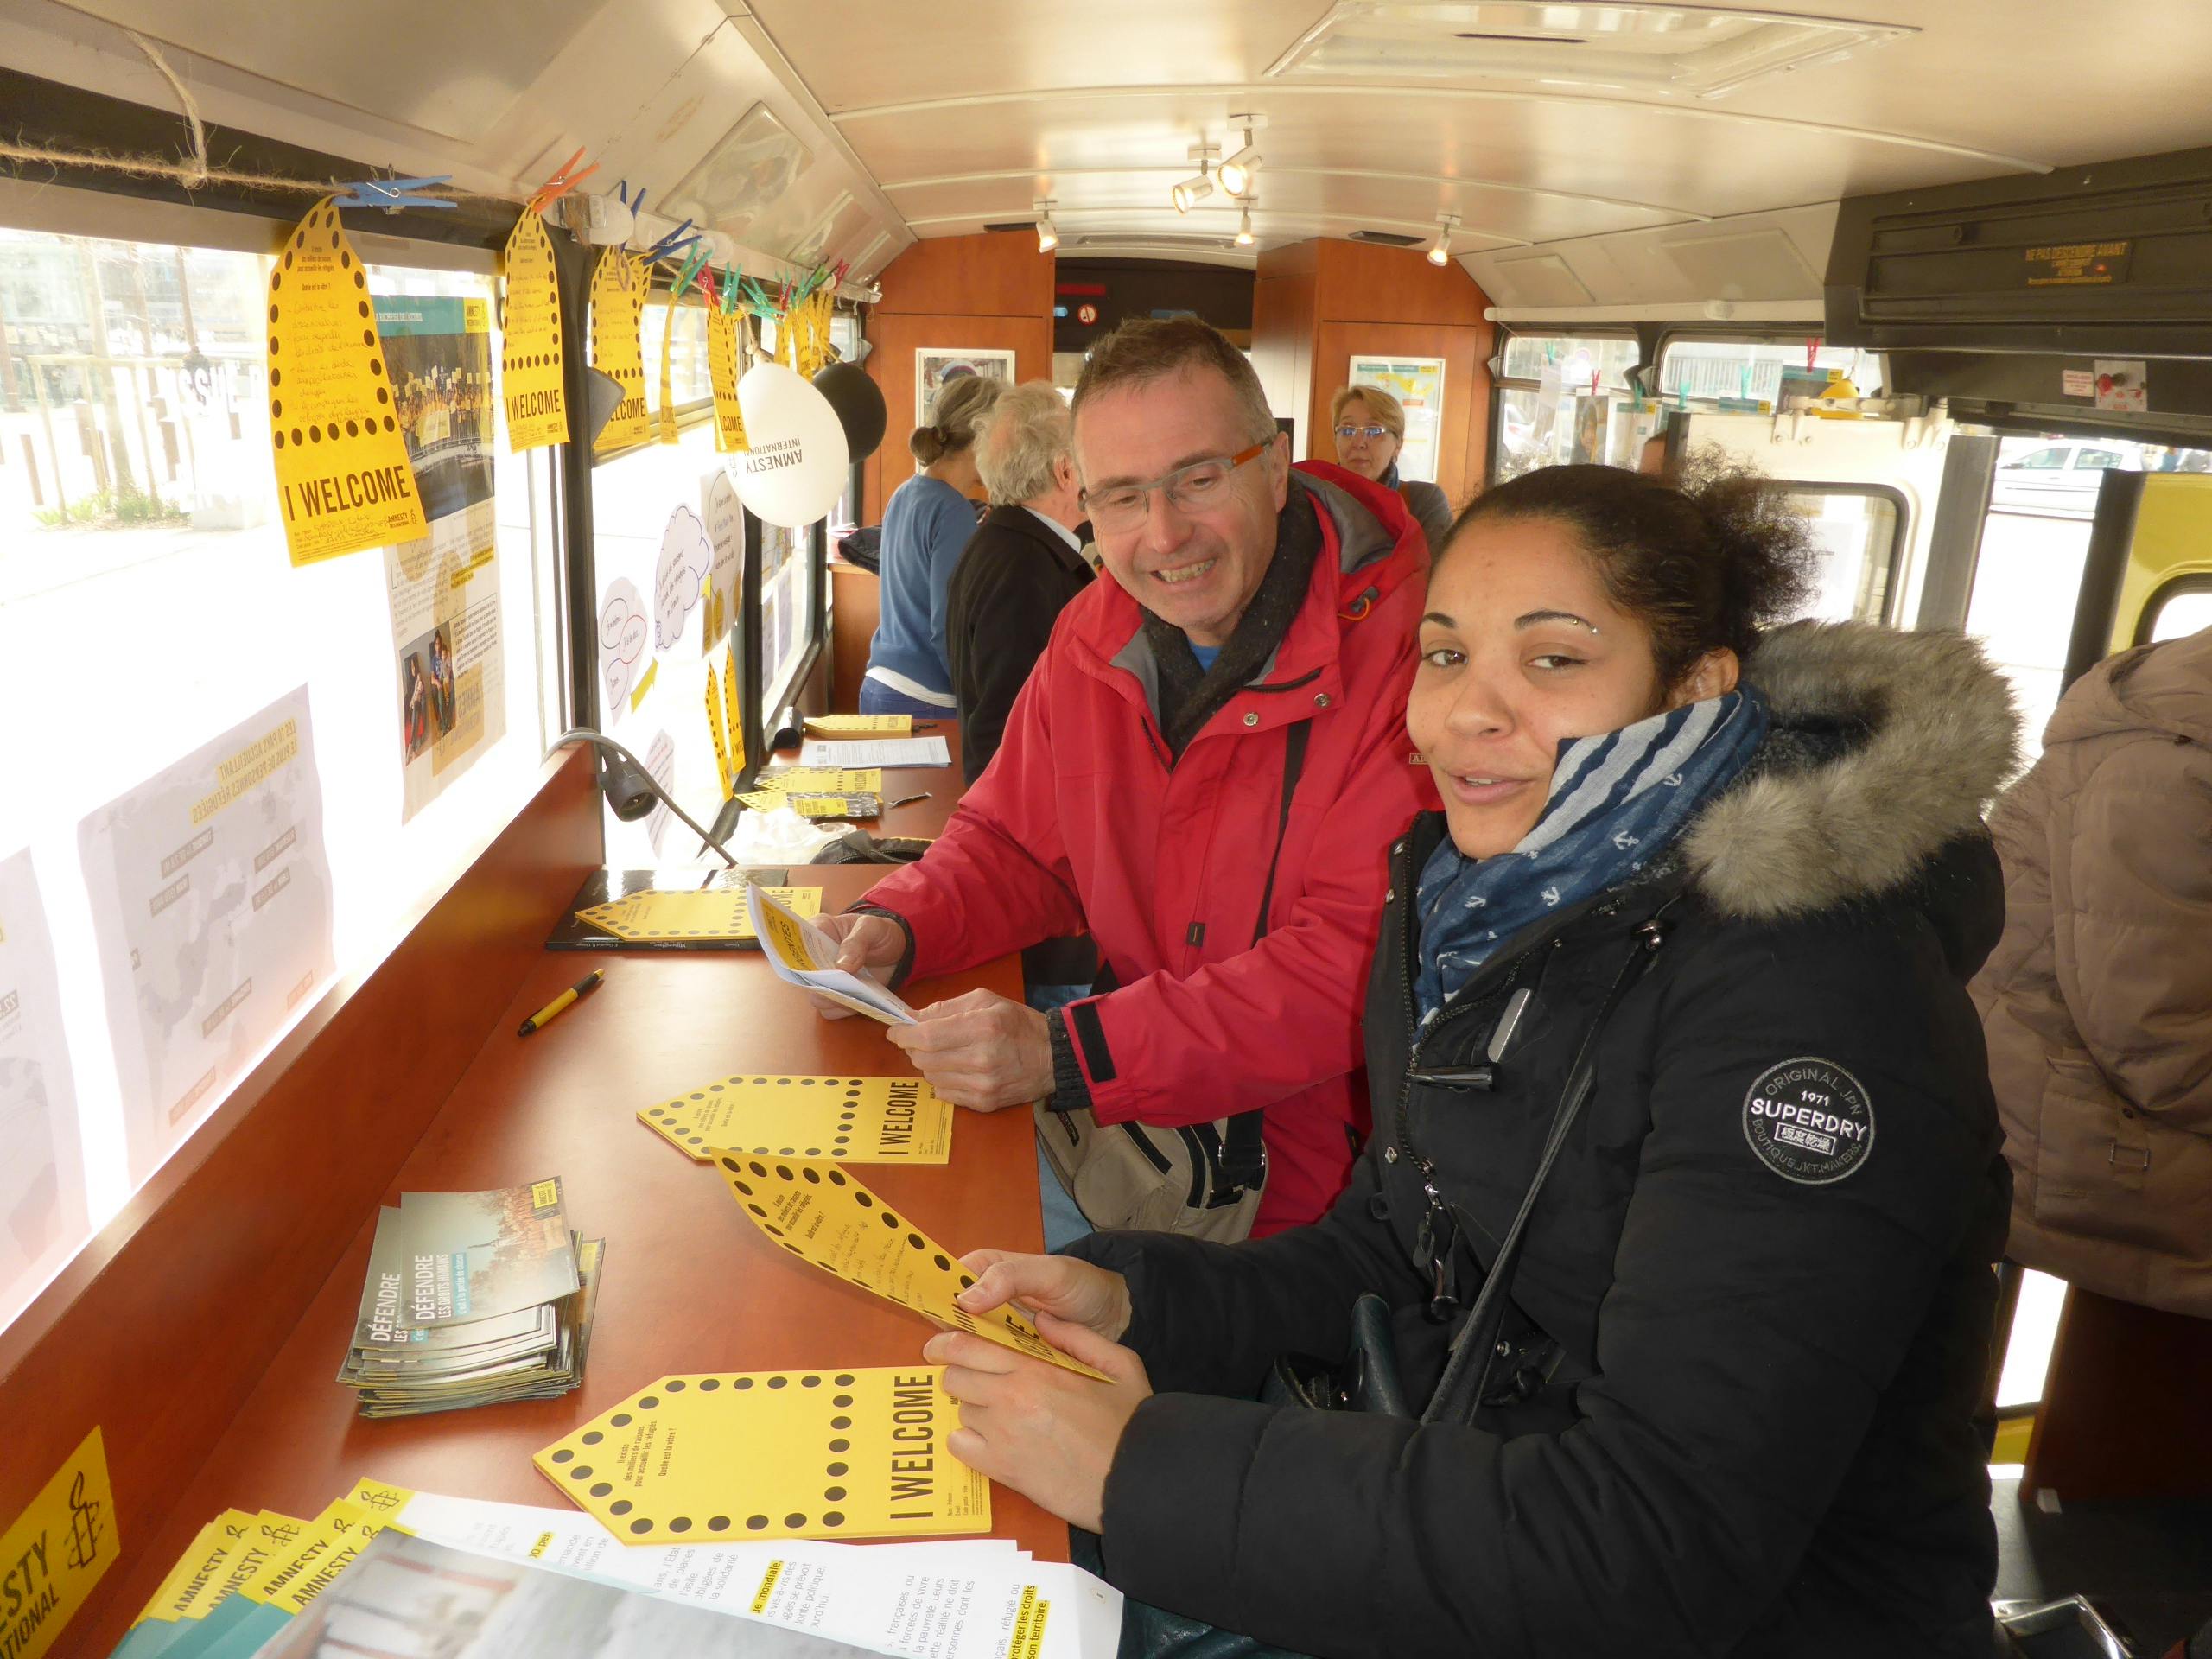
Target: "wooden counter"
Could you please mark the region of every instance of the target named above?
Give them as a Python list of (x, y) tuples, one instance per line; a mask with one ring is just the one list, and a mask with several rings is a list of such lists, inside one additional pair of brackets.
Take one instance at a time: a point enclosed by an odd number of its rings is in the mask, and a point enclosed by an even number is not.
[[(635, 1119), (639, 1108), (735, 1071), (880, 1074), (905, 1066), (875, 1021), (819, 1020), (756, 952), (596, 955), (608, 978), (600, 991), (530, 1039), (516, 1037), (518, 1024), (579, 975), (575, 955), (543, 954), (385, 1193), (492, 1187), (556, 1174), (563, 1179), (571, 1224), (608, 1245), (585, 1385), (566, 1397), (383, 1422), (356, 1418), (353, 1392), (334, 1382), (355, 1319), (375, 1219), (373, 1209), (233, 1422), (205, 1426), (214, 1446), (162, 1526), (127, 1537), (121, 1586), (69, 1630), (70, 1651), (105, 1652), (201, 1523), (228, 1505), (312, 1515), (363, 1476), (452, 1495), (559, 1507), (564, 1500), (531, 1464), (531, 1453), (669, 1371), (811, 1369), (912, 1363), (932, 1330), (923, 1319), (778, 1251), (740, 1211), (711, 1166), (693, 1164)], [(952, 1163), (941, 1168), (865, 1166), (861, 1177), (949, 1248), (1042, 1249), (1032, 1126), (1027, 1112), (961, 1113), (955, 1122)], [(1006, 1488), (994, 1488), (992, 1529), (1046, 1559), (1065, 1560), (1068, 1535), (1059, 1522)], [(842, 909), (886, 872), (877, 866), (793, 869), (794, 883), (822, 885), (824, 912)], [(925, 1003), (981, 987), (1020, 996), (1019, 963), (1009, 957), (974, 973), (922, 983), (914, 999)], [(147, 1390), (173, 1389), (180, 1377), (144, 1377)]]

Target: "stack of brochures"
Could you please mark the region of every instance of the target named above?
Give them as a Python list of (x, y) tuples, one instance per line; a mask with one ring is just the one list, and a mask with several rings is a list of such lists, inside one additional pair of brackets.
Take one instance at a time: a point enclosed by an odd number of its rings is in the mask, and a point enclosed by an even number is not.
[(558, 1178), (504, 1189), (454, 1193), (409, 1193), (380, 1213), (354, 1336), (338, 1380), (359, 1391), (363, 1416), (393, 1417), (557, 1395), (577, 1387), (583, 1374), (604, 1242), (582, 1239), (570, 1230)]

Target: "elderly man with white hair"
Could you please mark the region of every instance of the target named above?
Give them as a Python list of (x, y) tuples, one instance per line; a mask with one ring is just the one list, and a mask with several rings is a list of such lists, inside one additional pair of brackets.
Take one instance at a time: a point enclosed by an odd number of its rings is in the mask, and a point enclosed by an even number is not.
[(976, 442), (975, 461), (992, 507), (963, 550), (949, 588), (947, 648), (962, 728), (963, 763), (969, 784), (976, 781), (996, 752), (1015, 698), (1043, 651), (1061, 609), (1090, 582), (1093, 570), (1083, 556), (1081, 493), (1070, 453), (1071, 423), (1066, 402), (1052, 385), (1038, 380), (1004, 392), (987, 417)]

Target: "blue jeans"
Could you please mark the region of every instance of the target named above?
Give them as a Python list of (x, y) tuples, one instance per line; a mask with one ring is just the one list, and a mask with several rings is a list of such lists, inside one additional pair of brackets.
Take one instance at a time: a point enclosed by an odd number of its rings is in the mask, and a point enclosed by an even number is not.
[(925, 719), (952, 720), (957, 717), (956, 708), (931, 703), (907, 695), (874, 679), (862, 679), (859, 692), (857, 711), (862, 715), (905, 714)]
[[(1055, 1252), (1096, 1230), (1057, 1176), (1039, 1142), (1038, 1153), (1039, 1179), (1046, 1249)], [(1090, 986), (1037, 985), (1030, 988), (1027, 998), (1029, 1006), (1040, 1012), (1051, 1013), (1089, 995)]]

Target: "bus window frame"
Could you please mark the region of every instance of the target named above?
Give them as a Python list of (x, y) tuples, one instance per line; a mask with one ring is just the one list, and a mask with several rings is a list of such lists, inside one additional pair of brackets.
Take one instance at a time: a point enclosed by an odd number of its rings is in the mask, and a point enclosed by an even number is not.
[(1541, 381), (1524, 377), (1508, 377), (1504, 371), (1510, 341), (1514, 338), (1553, 337), (1582, 340), (1629, 340), (1639, 345), (1637, 368), (1643, 367), (1643, 335), (1630, 324), (1579, 328), (1567, 324), (1522, 327), (1500, 325), (1495, 342), (1495, 353), (1488, 365), (1491, 382), (1489, 397), (1489, 423), (1483, 487), (1495, 487), (1503, 429), (1503, 399), (1508, 391), (1540, 391)]
[[(1694, 343), (1802, 347), (1807, 339), (1817, 339), (1822, 346), (1840, 350), (1861, 350), (1885, 359), (1886, 354), (1870, 348), (1837, 345), (1827, 339), (1824, 322), (1809, 322), (1796, 327), (1783, 325), (1722, 327), (1706, 325), (1667, 324), (1659, 327), (1652, 344), (1649, 366), (1654, 380), (1654, 396), (1670, 407), (1656, 388), (1663, 376), (1666, 354), (1676, 343)], [(1889, 366), (1885, 360), (1882, 365), (1884, 391), (1889, 386)]]
[(1832, 480), (1810, 481), (1778, 478), (1772, 480), (1772, 487), (1783, 495), (1852, 496), (1882, 499), (1892, 508), (1892, 528), (1886, 556), (1884, 606), (1878, 622), (1885, 626), (1896, 626), (1904, 594), (1899, 578), (1904, 555), (1911, 542), (1911, 505), (1908, 497), (1894, 486), (1883, 483)]
[(2212, 594), (2212, 575), (2201, 572), (2189, 572), (2171, 577), (2157, 587), (2146, 599), (2139, 615), (2131, 644), (2139, 647), (2152, 643), (2157, 620), (2170, 601), (2183, 596), (2200, 594)]

